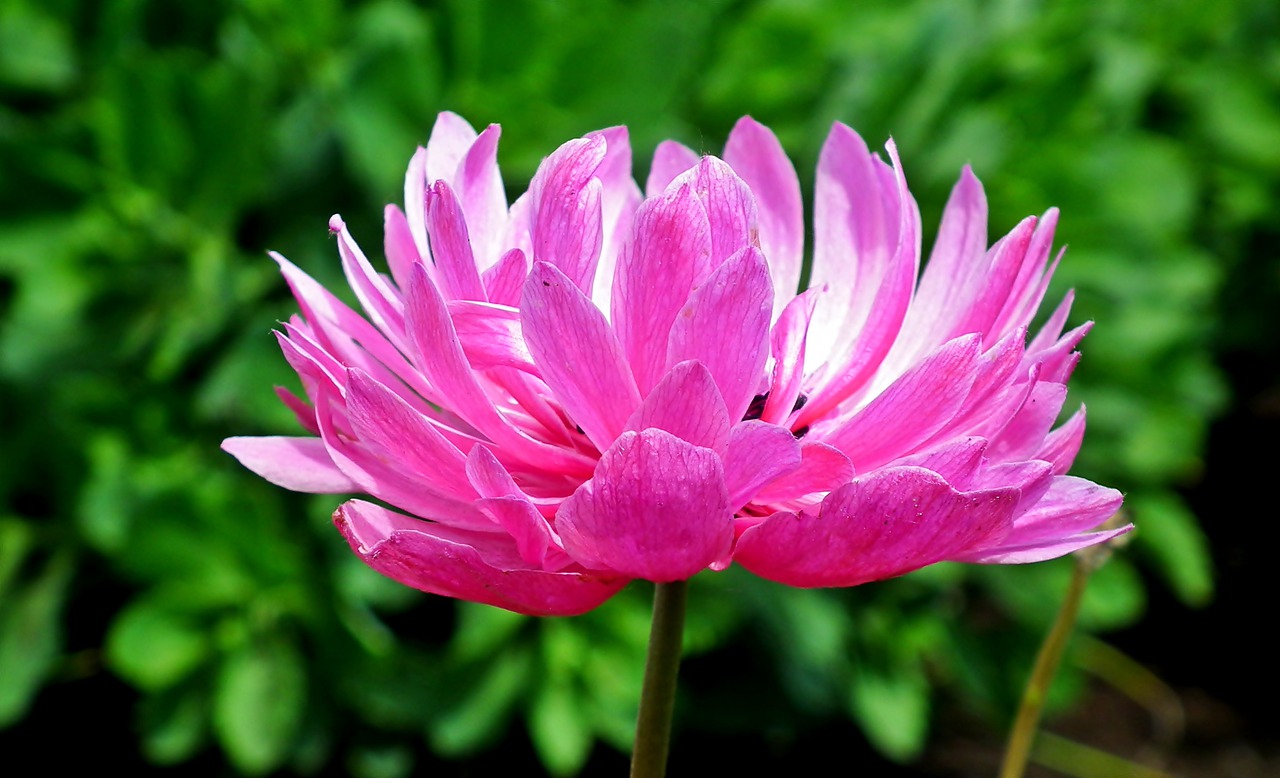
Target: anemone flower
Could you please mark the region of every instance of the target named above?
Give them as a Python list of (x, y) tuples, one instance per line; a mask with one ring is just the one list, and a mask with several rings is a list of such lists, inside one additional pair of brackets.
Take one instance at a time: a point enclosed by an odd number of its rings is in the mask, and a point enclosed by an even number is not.
[(1084, 408), (1056, 427), (1087, 324), (1065, 332), (1070, 293), (1034, 335), (1028, 333), (1058, 260), (1051, 250), (1057, 211), (1026, 219), (989, 247), (984, 189), (967, 167), (954, 188), (922, 275), (920, 218), (892, 141), (883, 160), (843, 123), (832, 126), (817, 167), (810, 286), (797, 294), (804, 256), (803, 205), (795, 170), (770, 130), (748, 117), (736, 123), (721, 158), (699, 155), (671, 140), (658, 146), (643, 193), (632, 177), (627, 130), (617, 126), (567, 142), (543, 161), (526, 192), (509, 205), (496, 160), (499, 126), (478, 133), (458, 115), (444, 113), (407, 168), (404, 208), (386, 207), (384, 247), (389, 275), (376, 271), (337, 215), (329, 223), (360, 312), (347, 305), (283, 257), (274, 255), (302, 310), (276, 336), (306, 395), (277, 390), (311, 436), (230, 438), (223, 447), (250, 469), (283, 488), (312, 493), (366, 493), (338, 508), (334, 521), (356, 554), (377, 571), (418, 589), (535, 615), (572, 615), (597, 607), (634, 578), (667, 584), (736, 563), (765, 578), (796, 587), (844, 587), (896, 576), (937, 562), (1022, 563), (1057, 557), (1128, 530), (1091, 531), (1118, 510), (1121, 494), (1066, 473), (1082, 441)]

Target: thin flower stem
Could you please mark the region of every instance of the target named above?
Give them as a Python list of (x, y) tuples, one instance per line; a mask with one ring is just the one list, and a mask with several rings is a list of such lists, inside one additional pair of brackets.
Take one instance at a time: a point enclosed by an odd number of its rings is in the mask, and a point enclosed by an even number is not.
[(1073, 573), (1068, 591), (1051, 629), (1040, 649), (1011, 731), (999, 778), (1019, 778), (1023, 775), (1036, 733), (1046, 697), (1073, 629), (1088, 578), (1095, 566), (1088, 559), (1078, 556), (1074, 560)]
[(687, 595), (688, 581), (656, 584), (653, 616), (630, 773), (631, 778), (661, 778), (665, 775), (680, 660)]

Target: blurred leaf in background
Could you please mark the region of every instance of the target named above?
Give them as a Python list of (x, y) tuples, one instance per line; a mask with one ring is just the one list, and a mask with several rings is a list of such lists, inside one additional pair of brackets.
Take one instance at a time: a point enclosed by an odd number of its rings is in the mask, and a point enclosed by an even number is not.
[[(0, 9), (0, 406), (7, 442), (0, 461), (0, 738), (41, 738), (70, 727), (99, 728), (117, 756), (219, 774), (323, 773), (398, 778), (425, 762), (573, 774), (616, 771), (629, 742), (647, 626), (648, 591), (637, 586), (586, 618), (545, 622), (421, 595), (381, 579), (354, 560), (327, 520), (337, 500), (285, 494), (238, 469), (217, 447), (226, 434), (296, 434), (292, 419), (267, 386), (294, 381), (269, 332), (295, 310), (265, 251), (277, 248), (325, 283), (341, 276), (325, 220), (338, 211), (366, 245), (381, 231), (381, 205), (401, 198), (403, 167), (441, 109), (504, 125), (500, 160), (511, 189), (522, 189), (542, 156), (570, 137), (611, 124), (628, 124), (641, 181), (653, 146), (668, 136), (713, 154), (744, 112), (775, 128), (810, 190), (818, 145), (835, 118), (857, 127), (872, 144), (894, 135), (929, 232), (962, 165), (971, 163), (988, 188), (993, 238), (1027, 214), (1062, 208), (1059, 242), (1071, 245), (1051, 295), (1077, 290), (1073, 323), (1096, 319), (1073, 392), (1088, 404), (1090, 432), (1077, 471), (1125, 490), (1138, 533), (1133, 546), (1094, 578), (1082, 618), (1085, 629), (1107, 632), (1139, 621), (1153, 579), (1191, 606), (1209, 602), (1215, 585), (1204, 533), (1178, 493), (1201, 475), (1207, 425), (1230, 401), (1214, 348), (1247, 348), (1265, 336), (1220, 310), (1224, 283), (1246, 274), (1275, 293), (1280, 277), (1258, 241), (1275, 222), (1280, 165), (1280, 20), (1271, 2), (1090, 3), (805, 0), (597, 2), (238, 0), (196, 5), (146, 0), (7, 0)], [(1002, 726), (1067, 576), (1065, 564), (1024, 568), (941, 567), (853, 591), (786, 591), (735, 570), (694, 580), (682, 720), (687, 740), (739, 736), (783, 754), (806, 731), (856, 721), (870, 744), (891, 760), (911, 760), (926, 747), (939, 691)], [(1065, 704), (1081, 679), (1068, 673), (1055, 697)]]

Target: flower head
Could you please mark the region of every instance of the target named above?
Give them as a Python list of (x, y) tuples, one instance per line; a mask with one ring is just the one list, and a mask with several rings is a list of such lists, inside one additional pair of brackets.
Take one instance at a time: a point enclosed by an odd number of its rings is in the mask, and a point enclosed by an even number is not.
[(626, 128), (612, 128), (567, 142), (543, 161), (527, 191), (508, 206), (496, 160), (498, 125), (477, 133), (460, 117), (445, 112), (408, 167), (404, 209), (386, 208), (384, 246), (390, 277), (376, 272), (337, 216), (330, 221), (348, 280), (363, 310), (357, 313), (281, 256), (275, 257), (302, 308), (277, 337), (307, 396), (277, 391), (312, 437), (228, 438), (223, 447), (273, 484), (308, 493), (363, 492), (392, 507), (355, 499), (339, 507), (334, 520), (356, 553), (374, 569), (418, 589), (539, 615), (575, 614), (594, 608), (635, 577), (666, 583), (736, 562), (765, 578), (800, 587), (848, 586), (899, 575), (942, 560), (1005, 563), (1048, 560), (1128, 530), (1090, 532), (1121, 505), (1118, 492), (1066, 474), (1083, 438), (1084, 409), (1054, 428), (1087, 324), (1064, 333), (1070, 294), (1029, 341), (1027, 333), (1057, 261), (1050, 251), (1057, 211), (1025, 220), (988, 248), (985, 193), (967, 167), (953, 190), (929, 261), (921, 275), (920, 218), (891, 141), (886, 164), (847, 126), (835, 124), (823, 147), (817, 171), (810, 286), (796, 295), (804, 250), (803, 208), (796, 172), (771, 131), (748, 117), (736, 124), (721, 160), (668, 141), (657, 148), (644, 194), (633, 180)]

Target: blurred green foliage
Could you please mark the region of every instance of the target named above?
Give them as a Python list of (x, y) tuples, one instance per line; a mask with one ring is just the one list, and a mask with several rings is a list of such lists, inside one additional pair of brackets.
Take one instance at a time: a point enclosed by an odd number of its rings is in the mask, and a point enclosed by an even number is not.
[[(1138, 531), (1131, 549), (1094, 576), (1081, 621), (1090, 630), (1135, 624), (1145, 608), (1143, 569), (1194, 606), (1212, 597), (1213, 579), (1202, 531), (1175, 491), (1198, 477), (1207, 423), (1229, 400), (1214, 348), (1249, 336), (1220, 330), (1219, 295), (1228, 274), (1258, 271), (1255, 238), (1277, 220), (1280, 141), (1280, 8), (1265, 0), (1084, 3), (808, 0), (596, 2), (247, 0), (179, 4), (153, 0), (6, 0), (0, 7), (0, 399), (7, 443), (0, 455), (0, 728), (20, 723), (43, 688), (109, 672), (138, 690), (137, 705), (107, 714), (134, 718), (140, 752), (162, 766), (217, 752), (246, 775), (339, 768), (362, 778), (407, 776), (423, 743), (439, 757), (462, 759), (500, 742), (520, 720), (544, 767), (556, 776), (578, 773), (598, 740), (627, 750), (647, 629), (648, 590), (638, 585), (582, 619), (541, 621), (422, 595), (379, 578), (356, 562), (327, 522), (336, 499), (285, 494), (241, 470), (216, 447), (226, 434), (296, 433), (269, 386), (294, 382), (268, 331), (294, 309), (264, 250), (279, 249), (334, 289), (343, 287), (325, 217), (340, 210), (365, 245), (377, 245), (383, 203), (399, 199), (404, 164), (441, 109), (505, 126), (501, 158), (507, 181), (518, 192), (543, 156), (567, 138), (610, 124), (629, 124), (642, 181), (648, 152), (666, 136), (715, 153), (738, 115), (748, 112), (775, 128), (809, 185), (818, 147), (832, 119), (854, 124), (873, 145), (893, 133), (929, 226), (963, 163), (973, 163), (991, 198), (993, 233), (1056, 204), (1063, 212), (1059, 241), (1072, 244), (1056, 285), (1078, 291), (1074, 321), (1097, 320), (1072, 392), (1089, 406), (1090, 433), (1076, 471), (1124, 489)], [(906, 761), (924, 747), (933, 697), (942, 689), (1002, 722), (1069, 573), (1062, 563), (1022, 568), (936, 567), (903, 579), (846, 591), (787, 591), (735, 570), (696, 578), (691, 595), (685, 725), (703, 731), (792, 733), (815, 722), (852, 718), (882, 753)]]

